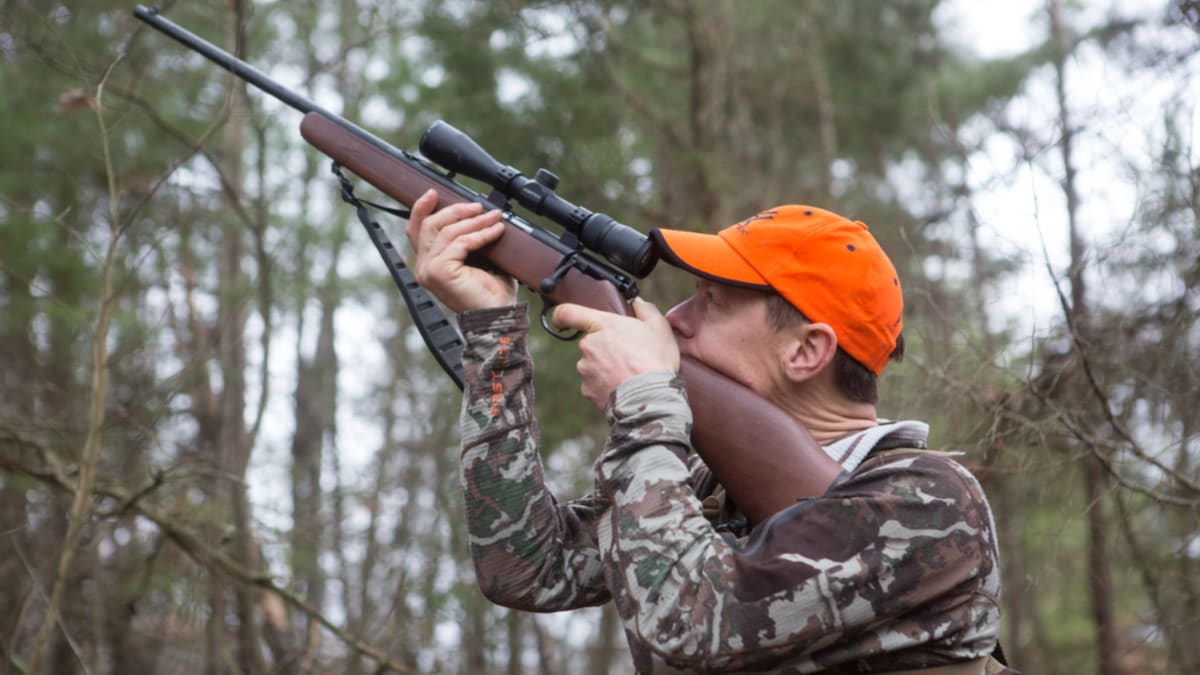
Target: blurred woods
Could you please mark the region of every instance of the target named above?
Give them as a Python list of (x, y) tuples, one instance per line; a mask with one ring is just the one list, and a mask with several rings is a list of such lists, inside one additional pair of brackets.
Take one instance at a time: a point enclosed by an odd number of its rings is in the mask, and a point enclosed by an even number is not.
[[(170, 17), (391, 141), (411, 150), (430, 121), (443, 117), (471, 134), (506, 164), (558, 172), (564, 196), (638, 227), (715, 229), (779, 202), (819, 203), (870, 223), (906, 279), (908, 360), (884, 380), (884, 416), (929, 419), (939, 446), (961, 449), (990, 492), (1002, 536), (1006, 651), (1027, 673), (1200, 673), (1200, 446), (1195, 408), (1200, 350), (1200, 155), (1195, 146), (1199, 7), (1190, 0), (1115, 9), (1051, 0), (1026, 19), (1028, 50), (1001, 58), (976, 57), (939, 0), (890, 2), (449, 2), (231, 1), (165, 6)], [(132, 19), (129, 4), (0, 0), (0, 498), (0, 673), (625, 673), (631, 667), (610, 609), (537, 617), (492, 607), (474, 589), (455, 474), (458, 394), (429, 358), (351, 211), (339, 203), (326, 159), (299, 140), (297, 115)], [(604, 423), (577, 394), (573, 346), (535, 337), (545, 461), (560, 495), (584, 491)], [(644, 295), (666, 307), (687, 292), (687, 278), (663, 269), (644, 283)]]

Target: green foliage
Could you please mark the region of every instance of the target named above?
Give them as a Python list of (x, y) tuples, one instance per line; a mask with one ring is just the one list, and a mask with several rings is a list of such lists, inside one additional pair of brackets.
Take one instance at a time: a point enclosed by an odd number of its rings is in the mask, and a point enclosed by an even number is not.
[[(510, 648), (553, 665), (579, 664), (585, 650), (551, 622), (510, 622), (475, 593), (455, 474), (458, 394), (423, 351), (352, 211), (338, 203), (326, 162), (297, 138), (297, 116), (252, 91), (246, 108), (230, 108), (231, 76), (134, 21), (126, 4), (0, 2), (0, 361), (0, 529), (43, 579), (52, 575), (67, 505), (51, 484), (55, 460), (69, 473), (84, 437), (104, 247), (119, 227), (101, 482), (125, 497), (99, 497), (68, 600), (92, 613), (63, 615), (89, 655), (114, 653), (114, 672), (149, 672), (169, 658), (255, 670), (245, 653), (267, 654), (276, 666), (310, 653), (316, 670), (366, 672), (375, 668), (330, 634), (310, 646), (305, 612), (266, 604), (261, 584), (215, 570), (206, 550), (270, 573), (360, 637), (422, 672), (499, 668)], [(1008, 131), (1005, 111), (1051, 55), (1047, 43), (991, 62), (951, 49), (936, 20), (943, 2), (632, 1), (174, 3), (168, 16), (219, 45), (229, 45), (237, 21), (246, 58), (402, 147), (413, 149), (429, 121), (445, 118), (528, 175), (542, 166), (559, 174), (564, 197), (644, 230), (659, 226), (711, 231), (777, 202), (821, 203), (868, 223), (902, 270), (909, 358), (884, 378), (882, 415), (928, 419), (936, 446), (962, 450), (995, 499), (1005, 561), (1021, 571), (1006, 594), (1026, 672), (1085, 673), (1097, 664), (1088, 582), (1089, 503), (1081, 487), (1084, 458), (1106, 452), (1114, 466), (1101, 501), (1110, 515), (1114, 608), (1135, 672), (1183, 672), (1200, 661), (1183, 632), (1197, 621), (1194, 513), (1195, 483), (1197, 301), (1196, 172), (1190, 129), (1189, 51), (1142, 45), (1139, 24), (1118, 19), (1071, 32), (1072, 46), (1094, 45), (1129, 69), (1148, 63), (1178, 83), (1179, 106), (1165, 108), (1152, 132), (1156, 155), (1124, 166), (1144, 187), (1126, 237), (1091, 257), (1109, 284), (1074, 347), (1062, 325), (1032, 337), (989, 322), (989, 306), (1009, 276), (1032, 265), (979, 248), (967, 172), (982, 140)], [(588, 489), (604, 420), (578, 393), (577, 348), (533, 330), (538, 410), (551, 480), (575, 493)], [(19, 557), (4, 554), (0, 567), (14, 590), (0, 595), (0, 652), (24, 659), (34, 581)], [(660, 271), (642, 283), (647, 296), (665, 305), (686, 295), (689, 278)], [(1020, 136), (1044, 159), (1061, 139), (1037, 128)], [(134, 514), (141, 506), (163, 513), (196, 543)], [(1082, 382), (1081, 343), (1109, 409)], [(311, 477), (318, 493), (308, 504), (281, 496)], [(242, 488), (253, 496), (251, 513), (239, 522), (231, 505)], [(279, 610), (284, 628), (242, 618)], [(239, 648), (247, 624), (263, 631), (251, 650)], [(101, 123), (110, 135), (111, 173), (100, 140)], [(59, 666), (73, 662), (69, 646), (56, 645)], [(111, 178), (118, 222), (109, 222)]]

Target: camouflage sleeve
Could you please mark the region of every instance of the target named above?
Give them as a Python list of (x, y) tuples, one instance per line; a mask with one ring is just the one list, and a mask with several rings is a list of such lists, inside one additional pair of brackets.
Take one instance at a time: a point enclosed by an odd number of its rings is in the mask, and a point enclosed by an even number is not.
[(949, 459), (921, 455), (863, 467), (818, 499), (806, 500), (760, 524), (741, 546), (716, 534), (687, 485), (690, 413), (681, 381), (667, 372), (637, 376), (619, 387), (610, 403), (611, 437), (597, 466), (596, 493), (612, 505), (597, 528), (607, 580), (625, 628), (638, 672), (735, 671), (788, 667), (788, 672), (813, 672), (852, 662), (870, 664), (870, 671), (936, 666), (985, 656), (993, 648), (998, 622), (999, 581), (991, 519), (978, 484)]
[(537, 429), (533, 414), (532, 368), (525, 342), (529, 323), (525, 306), (466, 312), (459, 318), (466, 342), (463, 358), (465, 384), (461, 422), (462, 448), (460, 478), (465, 498), (470, 543), (480, 589), (492, 602), (529, 611), (551, 611), (600, 604), (608, 600), (594, 534), (597, 506), (590, 496), (560, 505), (544, 485), (542, 466), (537, 451)]

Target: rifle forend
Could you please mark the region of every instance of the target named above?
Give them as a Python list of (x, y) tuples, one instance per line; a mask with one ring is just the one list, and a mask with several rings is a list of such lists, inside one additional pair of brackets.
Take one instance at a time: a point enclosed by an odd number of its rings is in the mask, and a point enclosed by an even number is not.
[[(546, 279), (558, 274), (558, 281), (543, 296), (553, 303), (574, 302), (579, 298), (593, 298), (589, 303), (600, 309), (621, 314), (631, 314), (626, 300), (636, 295), (636, 286), (624, 277), (613, 276), (611, 271), (576, 252), (546, 231), (531, 225), (522, 219), (506, 214), (505, 234), (484, 252), (490, 263), (510, 274), (530, 288), (538, 289)], [(314, 112), (305, 115), (301, 123), (301, 134), (309, 143), (385, 193), (409, 206), (430, 187), (438, 192), (438, 208), (465, 201), (480, 201), (477, 192), (474, 199), (461, 193), (467, 189), (455, 184), (447, 185), (433, 178), (444, 179), (440, 174), (424, 172), (422, 166), (399, 162), (356, 135), (347, 133), (343, 128), (320, 113)], [(578, 260), (560, 272), (564, 259), (574, 255)]]

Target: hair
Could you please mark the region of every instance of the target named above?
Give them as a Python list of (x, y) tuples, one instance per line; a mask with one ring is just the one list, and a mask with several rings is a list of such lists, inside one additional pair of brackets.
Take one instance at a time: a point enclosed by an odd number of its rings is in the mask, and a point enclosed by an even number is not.
[[(839, 346), (832, 362), (834, 382), (839, 392), (850, 401), (873, 404), (878, 403), (878, 378), (873, 372), (847, 353)], [(771, 292), (767, 305), (767, 317), (773, 330), (782, 331), (792, 326), (812, 322), (805, 315), (785, 298), (777, 293)], [(904, 336), (900, 334), (897, 338), (895, 347), (889, 356), (889, 361), (898, 362), (903, 360), (905, 348)]]

